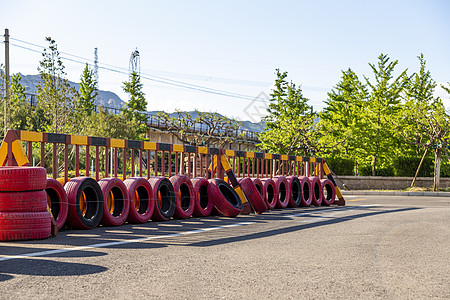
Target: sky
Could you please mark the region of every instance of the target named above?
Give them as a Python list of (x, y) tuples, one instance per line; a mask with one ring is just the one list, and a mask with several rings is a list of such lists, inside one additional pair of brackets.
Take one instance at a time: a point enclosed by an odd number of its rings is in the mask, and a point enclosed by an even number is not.
[[(182, 1), (126, 1), (44, 0), (38, 1), (0, 0), (0, 31), (8, 27), (11, 38), (10, 63), (12, 73), (36, 74), (42, 50), (46, 46), (45, 37), (50, 36), (56, 41), (62, 56), (70, 59), (63, 60), (69, 80), (78, 82), (85, 63), (93, 64), (94, 48), (98, 48), (99, 66), (99, 89), (113, 91), (126, 102), (128, 97), (121, 88), (127, 79), (130, 56), (135, 49), (139, 50), (142, 81), (147, 99), (149, 111), (160, 110), (171, 112), (177, 109), (211, 111), (242, 120), (258, 121), (266, 114), (267, 100), (275, 79), (275, 69), (288, 72), (288, 79), (302, 88), (304, 94), (316, 110), (322, 110), (328, 93), (340, 80), (342, 70), (352, 68), (361, 79), (364, 75), (371, 78), (372, 72), (368, 63), (376, 63), (380, 53), (386, 54), (393, 60), (398, 60), (396, 75), (407, 68), (409, 75), (419, 70), (418, 55), (423, 53), (432, 76), (438, 83), (450, 82), (450, 17), (450, 0), (441, 0), (319, 1), (202, 1), (198, 0)], [(450, 108), (450, 97), (439, 88), (436, 93)], [(4, 49), (0, 53), (0, 62), (4, 63)]]

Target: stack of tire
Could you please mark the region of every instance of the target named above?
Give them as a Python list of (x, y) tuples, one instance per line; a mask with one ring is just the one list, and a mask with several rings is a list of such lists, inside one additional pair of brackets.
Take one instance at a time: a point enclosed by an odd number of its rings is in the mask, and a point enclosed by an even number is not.
[(47, 184), (46, 175), (46, 169), (38, 167), (0, 167), (0, 241), (39, 239), (48, 238), (51, 233), (51, 214), (47, 210), (47, 194), (45, 190)]

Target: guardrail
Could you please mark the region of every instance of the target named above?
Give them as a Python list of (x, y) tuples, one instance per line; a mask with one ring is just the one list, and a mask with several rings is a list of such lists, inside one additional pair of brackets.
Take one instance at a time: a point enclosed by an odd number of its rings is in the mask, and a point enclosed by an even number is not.
[[(220, 163), (208, 175), (208, 168), (214, 160), (214, 156), (226, 155), (231, 161), (230, 165), (238, 177), (256, 177), (260, 178), (273, 177), (278, 175), (315, 176), (322, 178), (326, 175), (335, 184), (337, 195), (340, 200), (337, 204), (344, 206), (345, 202), (323, 158), (228, 150), (196, 146), (171, 144), (132, 140), (48, 133), (14, 130), (9, 130), (6, 135), (0, 148), (0, 165), (10, 165), (27, 166), (34, 165), (44, 167), (51, 176), (56, 179), (62, 172), (65, 181), (69, 180), (69, 172), (73, 173), (74, 177), (82, 176), (90, 176), (98, 180), (104, 177), (120, 177), (125, 180), (129, 174), (132, 177), (171, 176), (183, 173), (189, 177), (216, 177), (224, 179), (224, 171)], [(35, 156), (33, 148), (40, 152)]]

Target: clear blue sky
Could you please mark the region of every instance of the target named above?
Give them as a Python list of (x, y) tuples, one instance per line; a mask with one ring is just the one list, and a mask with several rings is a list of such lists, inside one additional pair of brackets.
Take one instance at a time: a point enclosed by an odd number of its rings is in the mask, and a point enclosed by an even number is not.
[[(379, 54), (384, 53), (399, 61), (398, 70), (408, 68), (410, 73), (418, 69), (417, 55), (423, 52), (434, 79), (439, 82), (450, 82), (450, 0), (397, 1), (224, 1), (46, 1), (0, 0), (0, 29), (8, 28), (12, 38), (44, 46), (46, 35), (56, 40), (60, 51), (93, 60), (94, 47), (98, 48), (99, 62), (127, 69), (131, 52), (137, 47), (141, 55), (141, 73), (254, 97), (269, 93), (275, 77), (273, 72), (277, 68), (289, 72), (289, 78), (302, 87), (305, 94), (317, 110), (321, 109), (329, 91), (340, 79), (341, 71), (350, 67), (360, 75), (370, 76), (369, 62), (375, 63)], [(198, 109), (218, 112), (229, 116), (256, 121), (264, 110), (264, 103), (215, 95), (167, 85), (143, 79), (144, 89), (148, 99), (148, 110)], [(36, 74), (41, 54), (11, 46), (11, 68), (13, 73)], [(99, 84), (101, 89), (113, 91), (126, 101), (121, 86), (128, 76), (101, 69)], [(65, 60), (68, 79), (78, 82), (83, 65)], [(0, 61), (4, 62), (4, 49), (0, 53)], [(448, 96), (438, 91), (449, 102)], [(11, 43), (25, 45), (16, 41)]]

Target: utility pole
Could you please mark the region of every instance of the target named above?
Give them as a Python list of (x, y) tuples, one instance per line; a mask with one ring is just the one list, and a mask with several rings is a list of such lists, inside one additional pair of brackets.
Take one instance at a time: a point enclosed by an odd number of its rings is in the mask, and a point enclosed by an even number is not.
[(9, 127), (9, 109), (10, 87), (10, 74), (9, 53), (9, 30), (5, 28), (5, 36), (4, 34), (5, 40), (5, 89), (4, 110), (5, 135)]

